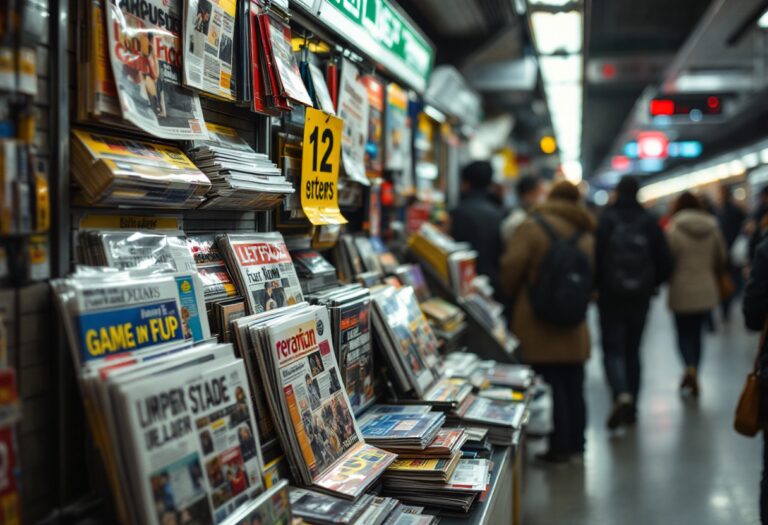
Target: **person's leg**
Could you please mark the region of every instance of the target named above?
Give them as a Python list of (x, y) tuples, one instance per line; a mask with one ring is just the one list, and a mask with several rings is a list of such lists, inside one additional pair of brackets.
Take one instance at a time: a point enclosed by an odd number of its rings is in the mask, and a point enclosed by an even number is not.
[(628, 388), (626, 374), (624, 341), (626, 337), (626, 329), (624, 319), (618, 313), (616, 308), (601, 304), (599, 310), (600, 318), (601, 340), (603, 352), (603, 362), (605, 373), (614, 401), (623, 393), (628, 393)]
[(678, 347), (679, 352), (684, 365), (688, 367), (693, 365), (695, 350), (693, 347), (696, 327), (696, 322), (694, 318), (695, 314), (675, 313), (674, 315)]
[(587, 409), (584, 394), (584, 364), (574, 364), (572, 365), (567, 365), (567, 377), (570, 419), (569, 436), (569, 453), (573, 456), (579, 456), (583, 454), (585, 450), (585, 439), (587, 415)]
[(642, 343), (642, 338), (646, 322), (649, 305), (639, 305), (628, 320), (627, 328), (626, 351), (626, 374), (629, 394), (631, 394), (636, 405), (638, 400), (641, 382), (641, 368), (640, 351)]
[(689, 365), (698, 371), (700, 365), (702, 353), (703, 341), (703, 333), (704, 327), (711, 312), (698, 314), (692, 314), (691, 319), (691, 361)]
[(550, 385), (552, 391), (553, 413), (553, 429), (549, 436), (549, 448), (547, 452), (539, 457), (542, 459), (556, 461), (563, 461), (567, 459), (568, 449), (569, 416), (568, 397), (563, 378), (563, 374), (560, 365), (540, 365), (534, 367), (535, 371), (543, 377), (546, 382)]
[(768, 525), (768, 433), (763, 432), (763, 439), (764, 443), (763, 454), (763, 465), (762, 476), (760, 486), (760, 517), (762, 525)]

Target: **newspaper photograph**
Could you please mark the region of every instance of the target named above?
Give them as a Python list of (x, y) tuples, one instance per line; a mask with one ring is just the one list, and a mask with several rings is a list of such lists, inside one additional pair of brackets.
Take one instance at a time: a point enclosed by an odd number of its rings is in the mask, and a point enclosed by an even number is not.
[(184, 85), (227, 100), (234, 100), (233, 67), (234, 40), (236, 8), (236, 0), (184, 0), (184, 14), (185, 18), (184, 33)]
[(213, 369), (208, 365), (189, 367), (163, 376), (163, 382), (152, 377), (129, 384), (121, 389), (131, 431), (130, 439), (139, 472), (135, 479), (140, 480), (142, 497), (145, 503), (145, 522), (160, 525), (168, 523), (219, 523), (263, 491), (262, 472), (263, 467), (254, 416), (248, 401), (250, 396), (246, 372), (242, 361), (237, 360)]
[(182, 87), (182, 0), (147, 0), (133, 1), (109, 0), (107, 7), (107, 19), (110, 59), (124, 119), (146, 132), (160, 138), (173, 139), (183, 139), (206, 138), (207, 132), (198, 95)]
[(237, 271), (242, 295), (247, 298), (250, 313), (259, 313), (302, 302), (303, 298), (301, 287), (287, 247), (279, 233), (226, 236), (228, 247)]
[(338, 115), (344, 122), (341, 147), (344, 172), (349, 179), (364, 185), (370, 184), (365, 167), (365, 158), (368, 128), (367, 123), (369, 103), (367, 89), (359, 80), (359, 72), (356, 66), (347, 59), (343, 59), (338, 100)]

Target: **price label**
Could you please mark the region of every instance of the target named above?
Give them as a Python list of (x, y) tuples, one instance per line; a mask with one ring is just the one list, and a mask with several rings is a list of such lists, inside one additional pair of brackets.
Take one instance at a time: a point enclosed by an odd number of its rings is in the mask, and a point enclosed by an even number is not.
[(301, 196), (302, 209), (313, 225), (334, 224), (343, 224), (348, 222), (342, 215), (338, 203), (338, 181), (343, 121), (333, 116), (312, 108), (307, 108), (306, 112), (302, 159)]

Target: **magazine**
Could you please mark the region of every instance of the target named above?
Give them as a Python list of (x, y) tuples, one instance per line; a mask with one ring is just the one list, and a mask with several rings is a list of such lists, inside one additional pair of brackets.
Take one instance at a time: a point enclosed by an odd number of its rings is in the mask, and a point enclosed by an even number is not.
[(444, 414), (436, 412), (432, 412), (422, 415), (396, 414), (376, 414), (363, 416), (358, 423), (365, 440), (369, 443), (386, 448), (395, 447), (411, 447), (418, 450), (422, 450), (434, 440), (445, 420)]
[(237, 234), (227, 234), (221, 237), (222, 247), (227, 264), (238, 285), (241, 295), (246, 298), (250, 313), (257, 313), (303, 302), (303, 296), (300, 284), (288, 250), (279, 232), (269, 233)]
[(228, 525), (292, 525), (292, 515), (287, 480), (282, 480), (270, 487), (256, 499), (244, 506), (237, 512), (229, 516), (223, 524)]
[(106, 358), (151, 350), (165, 345), (187, 341), (201, 342), (211, 336), (204, 305), (202, 285), (196, 272), (188, 273), (154, 275), (129, 272), (95, 272), (91, 271), (52, 282), (60, 304), (75, 361), (79, 365)]
[(93, 266), (107, 266), (121, 270), (149, 268), (160, 265), (166, 265), (173, 271), (193, 271), (197, 268), (188, 249), (183, 231), (150, 231), (114, 230), (81, 230), (78, 235), (80, 260), (86, 264)]
[(365, 173), (365, 146), (367, 141), (368, 95), (366, 88), (359, 80), (359, 72), (356, 66), (347, 59), (343, 59), (339, 89), (338, 106), (338, 115), (344, 122), (341, 147), (344, 172), (349, 179), (364, 185), (371, 184)]
[(314, 91), (315, 97), (317, 101), (317, 108), (331, 115), (336, 115), (335, 108), (324, 76), (319, 67), (312, 63), (308, 63), (308, 68)]
[(218, 247), (213, 234), (192, 234), (187, 237), (187, 247), (192, 256), (204, 287), (204, 294), (206, 303), (219, 301), (237, 296), (237, 290), (227, 268), (226, 263)]
[(152, 377), (121, 385), (116, 408), (122, 411), (126, 425), (125, 442), (128, 456), (135, 458), (134, 479), (139, 482), (143, 513), (142, 522), (160, 525), (168, 522), (172, 515), (177, 521), (187, 516), (200, 523), (220, 523), (240, 506), (263, 491), (262, 472), (263, 466), (253, 412), (249, 403), (250, 395), (244, 364), (238, 360), (221, 366), (197, 365), (164, 374), (161, 382)]
[(184, 82), (186, 86), (203, 91), (227, 100), (233, 100), (233, 61), (236, 1), (232, 0), (184, 0)]
[(88, 16), (86, 24), (88, 36), (87, 43), (82, 51), (83, 58), (86, 62), (84, 74), (87, 93), (86, 102), (86, 117), (92, 117), (98, 119), (104, 117), (122, 121), (122, 115), (110, 62), (108, 39), (105, 24), (105, 0), (90, 0)]
[(443, 427), (439, 431), (437, 435), (434, 439), (427, 447), (422, 450), (415, 450), (411, 448), (397, 447), (389, 447), (388, 450), (397, 454), (399, 459), (418, 459), (428, 457), (436, 457), (447, 458), (460, 451), (468, 439), (468, 435), (463, 428), (447, 428)]
[(182, 139), (205, 138), (207, 134), (199, 98), (196, 94), (182, 87), (181, 59), (182, 55), (182, 0), (149, 0), (135, 1), (107, 0), (107, 29), (110, 59), (121, 107), (123, 118), (149, 134), (165, 139)]
[(296, 311), (250, 327), (252, 340), (262, 342), (262, 351), (255, 351), (263, 381), (267, 384), (267, 394), (283, 447), (290, 459), (298, 481), (344, 497), (354, 498), (363, 492), (396, 457), (391, 454), (365, 444), (354, 417), (346, 392), (342, 387), (341, 377), (333, 350), (327, 309), (322, 306), (307, 306)]
[(291, 31), (289, 25), (273, 16), (266, 16), (267, 22), (264, 26), (274, 62), (273, 63), (276, 78), (281, 89), (279, 94), (305, 106), (312, 106), (312, 101), (301, 78), (297, 62), (291, 47)]
[(368, 124), (367, 141), (365, 147), (365, 167), (368, 178), (373, 179), (381, 177), (383, 173), (384, 105), (384, 84), (373, 75), (366, 75), (361, 79), (366, 88), (368, 97), (368, 114), (367, 118)]
[(356, 502), (352, 502), (328, 495), (300, 488), (290, 488), (290, 499), (293, 515), (313, 523), (336, 525), (345, 525), (354, 523), (363, 512), (373, 501), (374, 497), (368, 494), (364, 495)]

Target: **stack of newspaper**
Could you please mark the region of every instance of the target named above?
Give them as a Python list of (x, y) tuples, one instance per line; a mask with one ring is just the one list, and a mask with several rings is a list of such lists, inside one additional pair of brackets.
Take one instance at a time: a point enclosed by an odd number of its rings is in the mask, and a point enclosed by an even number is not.
[(78, 262), (91, 266), (107, 266), (121, 270), (150, 268), (162, 265), (173, 271), (191, 271), (197, 268), (188, 248), (184, 232), (177, 230), (133, 230), (111, 229), (81, 229), (76, 234), (76, 250)]
[(177, 148), (169, 146), (82, 130), (74, 130), (72, 134), (72, 175), (80, 190), (77, 197), (79, 203), (87, 205), (112, 206), (130, 206), (148, 208), (194, 208), (200, 205), (211, 186), (210, 180)]
[[(342, 386), (342, 376), (336, 360), (331, 333), (331, 323), (326, 307), (306, 304), (290, 308), (282, 315), (256, 315), (247, 326), (253, 348), (250, 361), (255, 357), (276, 430), (294, 477), (299, 484), (350, 499), (358, 498), (383, 472), (395, 459), (395, 455), (365, 443), (354, 416), (346, 391)], [(238, 329), (247, 322), (245, 318), (237, 321)]]
[[(491, 475), (491, 462), (486, 459), (459, 459), (452, 469), (449, 477), (444, 481), (421, 478), (409, 478), (402, 476), (390, 478), (388, 473), (383, 482), (383, 494), (390, 497), (394, 497), (407, 504), (424, 505), (434, 508), (458, 512), (468, 512), (473, 504), (488, 487)], [(398, 460), (405, 462), (413, 460)]]
[(386, 405), (378, 407), (374, 407), (358, 420), (359, 426), (366, 442), (391, 451), (392, 449), (418, 451), (423, 450), (433, 442), (445, 421), (445, 414), (437, 412), (430, 412), (430, 406), (402, 406), (397, 412)]
[(209, 139), (192, 141), (188, 149), (189, 156), (199, 169), (209, 177), (212, 187), (202, 208), (243, 210), (244, 209), (267, 210), (278, 206), (286, 195), (294, 192), (293, 186), (288, 182), (277, 167), (269, 159), (267, 155), (255, 152), (237, 133), (234, 129), (220, 125), (208, 124)]
[(264, 491), (261, 452), (245, 365), (234, 354), (233, 346), (206, 342), (211, 337), (204, 314), (202, 286), (196, 273), (160, 274), (139, 270), (121, 272), (87, 269), (52, 283), (78, 373), (91, 430), (107, 472), (120, 522), (158, 524), (191, 520), (197, 523), (219, 523), (246, 510), (254, 511), (252, 500), (272, 515), (287, 515), (277, 486), (266, 499), (257, 497)]
[(217, 240), (231, 274), (234, 278), (241, 296), (245, 298), (249, 313), (259, 313), (302, 302), (303, 296), (299, 281), (290, 255), (281, 234), (277, 232), (270, 233), (228, 234), (220, 236)]
[(370, 314), (371, 302), (369, 290), (358, 285), (346, 285), (307, 296), (310, 302), (327, 306), (331, 320), (333, 341), (344, 384), (353, 410), (356, 415), (360, 413), (373, 403), (375, 399), (374, 377), (375, 373), (373, 352), (370, 333)]

